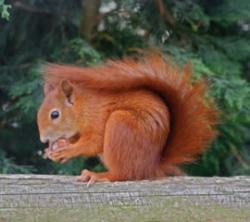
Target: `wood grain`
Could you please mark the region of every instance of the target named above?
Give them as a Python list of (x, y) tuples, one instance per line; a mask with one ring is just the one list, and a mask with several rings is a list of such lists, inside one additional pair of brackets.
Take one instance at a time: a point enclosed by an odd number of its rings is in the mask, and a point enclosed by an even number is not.
[(212, 177), (208, 178), (196, 177), (175, 177), (164, 180), (152, 181), (123, 182), (107, 183), (98, 183), (88, 187), (83, 183), (76, 182), (75, 177), (67, 176), (25, 175), (0, 175), (0, 222), (11, 221), (123, 221), (186, 221), (190, 222), (203, 221), (207, 222), (242, 221), (250, 222), (250, 177), (236, 177), (226, 178)]

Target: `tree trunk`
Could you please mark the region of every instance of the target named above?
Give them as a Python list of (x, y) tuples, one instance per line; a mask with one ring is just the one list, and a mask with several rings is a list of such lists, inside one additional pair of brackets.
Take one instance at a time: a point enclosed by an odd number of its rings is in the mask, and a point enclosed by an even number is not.
[(80, 34), (87, 40), (90, 41), (93, 36), (94, 32), (95, 33), (97, 25), (98, 25), (99, 17), (99, 9), (101, 4), (101, 0), (82, 0), (82, 18), (80, 30)]

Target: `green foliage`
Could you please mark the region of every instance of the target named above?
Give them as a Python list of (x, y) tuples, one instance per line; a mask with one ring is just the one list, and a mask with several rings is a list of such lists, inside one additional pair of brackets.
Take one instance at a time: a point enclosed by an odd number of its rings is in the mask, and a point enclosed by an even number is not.
[(6, 157), (5, 153), (0, 150), (0, 173), (3, 174), (19, 173), (26, 174), (34, 172), (34, 168), (30, 166), (20, 166), (16, 165), (12, 158), (8, 158)]
[(5, 0), (0, 0), (0, 10), (1, 18), (8, 20), (9, 20), (9, 16), (10, 16), (9, 10), (11, 7), (10, 5), (6, 4), (5, 5)]
[[(36, 112), (42, 100), (42, 84), (39, 67), (45, 62), (71, 63), (90, 66), (95, 65), (108, 58), (115, 58), (135, 54), (143, 48), (160, 48), (166, 56), (182, 66), (190, 61), (193, 66), (195, 80), (206, 76), (210, 85), (209, 95), (215, 98), (221, 113), (218, 138), (196, 164), (186, 167), (191, 174), (198, 175), (223, 175), (250, 174), (250, 153), (249, 149), (250, 139), (249, 127), (250, 123), (250, 92), (249, 79), (250, 67), (249, 63), (250, 55), (250, 16), (249, 12), (250, 2), (245, 0), (235, 1), (231, 0), (217, 1), (192, 0), (176, 1), (164, 0), (165, 11), (173, 19), (174, 23), (160, 15), (159, 11), (155, 4), (156, 1), (142, 0), (116, 1), (117, 8), (103, 17), (94, 38), (89, 42), (82, 39), (79, 33), (81, 11), (79, 1), (70, 1), (62, 0), (55, 2), (30, 0), (25, 2), (41, 11), (26, 11), (15, 8), (7, 21), (1, 22), (0, 43), (0, 131), (0, 163), (2, 172), (18, 172), (20, 165), (33, 165), (37, 173), (79, 174), (80, 170), (84, 168), (103, 170), (96, 159), (77, 158), (62, 166), (40, 158), (43, 147), (39, 142), (39, 138), (35, 122)], [(0, 0), (0, 14), (6, 18), (9, 7)], [(105, 0), (103, 4), (108, 4), (112, 0)], [(16, 159), (8, 159), (9, 155)]]
[(236, 1), (232, 0), (225, 0), (220, 2), (222, 3), (217, 7), (215, 7), (215, 8), (211, 14), (211, 20), (212, 20), (218, 23), (223, 26), (229, 26), (235, 23), (239, 22), (243, 20), (248, 20), (250, 19), (250, 15), (249, 13), (250, 9), (250, 5), (248, 1), (244, 0), (240, 0)]
[(98, 52), (92, 47), (84, 40), (78, 37), (75, 38), (66, 42), (52, 54), (51, 58), (55, 61), (62, 63), (65, 62), (77, 64), (82, 65), (87, 65), (89, 66), (99, 64), (102, 58), (102, 57), (99, 52)]

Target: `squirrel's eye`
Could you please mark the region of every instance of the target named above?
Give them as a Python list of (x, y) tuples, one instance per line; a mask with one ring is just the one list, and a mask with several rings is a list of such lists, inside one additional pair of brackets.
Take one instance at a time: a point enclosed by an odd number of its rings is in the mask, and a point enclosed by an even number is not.
[(59, 117), (59, 113), (56, 109), (55, 111), (52, 111), (50, 115), (52, 120), (57, 119)]

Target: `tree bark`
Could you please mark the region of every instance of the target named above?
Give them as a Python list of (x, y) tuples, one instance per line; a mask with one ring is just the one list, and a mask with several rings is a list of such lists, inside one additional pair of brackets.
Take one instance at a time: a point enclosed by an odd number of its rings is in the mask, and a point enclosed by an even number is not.
[(82, 0), (82, 18), (80, 30), (80, 34), (87, 40), (90, 41), (94, 34), (99, 21), (99, 9), (101, 4), (101, 0)]

